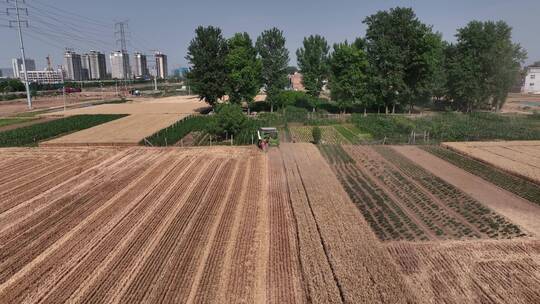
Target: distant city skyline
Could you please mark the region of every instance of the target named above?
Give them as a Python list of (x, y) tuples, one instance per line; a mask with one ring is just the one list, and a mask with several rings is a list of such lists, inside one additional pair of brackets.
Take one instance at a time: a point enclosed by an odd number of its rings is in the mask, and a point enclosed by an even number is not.
[[(91, 50), (99, 51), (107, 55), (119, 49), (114, 36), (114, 22), (128, 20), (128, 52), (131, 57), (136, 51), (152, 56), (155, 49), (167, 54), (169, 70), (187, 66), (185, 58), (189, 41), (194, 37), (194, 29), (200, 25), (213, 25), (222, 28), (225, 37), (230, 37), (236, 32), (248, 32), (254, 42), (263, 30), (276, 26), (285, 32), (292, 65), (296, 65), (295, 51), (301, 44), (304, 37), (313, 34), (319, 34), (327, 38), (330, 44), (347, 40), (352, 40), (365, 34), (365, 26), (362, 22), (366, 16), (397, 6), (412, 7), (422, 22), (433, 26), (434, 30), (442, 33), (445, 40), (453, 42), (456, 29), (473, 20), (503, 20), (513, 27), (513, 40), (521, 44), (528, 52), (527, 64), (540, 60), (540, 43), (536, 31), (540, 1), (527, 0), (516, 2), (496, 0), (467, 1), (463, 0), (449, 2), (429, 1), (354, 1), (350, 0), (331, 2), (315, 0), (258, 2), (245, 0), (221, 1), (202, 0), (186, 3), (169, 0), (160, 1), (159, 5), (151, 5), (147, 2), (119, 1), (112, 2), (101, 0), (78, 2), (59, 0), (50, 3), (43, 0), (27, 0), (29, 28), (24, 30), (28, 57), (35, 60), (37, 69), (44, 69), (46, 65), (45, 56), (51, 55), (54, 67), (63, 64), (64, 47), (72, 48), (79, 54), (87, 53)], [(11, 16), (0, 16), (0, 68), (10, 67), (12, 58), (20, 58), (20, 53), (16, 31), (7, 27)], [(64, 22), (62, 26), (53, 24), (55, 19)], [(0, 10), (4, 11), (8, 4), (1, 2)]]

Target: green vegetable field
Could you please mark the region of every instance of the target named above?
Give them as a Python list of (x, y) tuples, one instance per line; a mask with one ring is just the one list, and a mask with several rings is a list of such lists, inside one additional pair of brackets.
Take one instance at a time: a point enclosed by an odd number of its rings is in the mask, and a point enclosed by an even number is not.
[(16, 129), (0, 132), (0, 147), (32, 146), (36, 146), (41, 141), (49, 139), (77, 131), (85, 129), (114, 120), (126, 116), (126, 115), (101, 114), (99, 115), (78, 115), (33, 125)]

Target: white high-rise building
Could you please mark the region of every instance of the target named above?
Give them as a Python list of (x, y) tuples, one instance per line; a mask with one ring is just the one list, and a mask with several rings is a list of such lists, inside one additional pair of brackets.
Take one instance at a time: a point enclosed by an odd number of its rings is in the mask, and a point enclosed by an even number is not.
[(91, 71), (90, 60), (89, 54), (84, 54), (82, 55), (81, 56), (81, 76), (82, 80), (89, 80), (90, 78)]
[(522, 91), (523, 93), (532, 94), (540, 94), (540, 67), (535, 67), (533, 66), (528, 68), (527, 73)]
[(112, 77), (114, 79), (127, 79), (131, 78), (129, 56), (126, 52), (122, 51), (115, 51), (110, 54), (111, 67)]
[(67, 50), (64, 54), (64, 69), (66, 73), (66, 80), (80, 81), (83, 80), (82, 61), (81, 56), (73, 51)]
[[(13, 58), (12, 61), (13, 77), (16, 78), (20, 78), (21, 76), (20, 72), (25, 70), (22, 63), (22, 59), (18, 58)], [(33, 71), (37, 69), (36, 68), (35, 61), (32, 59), (26, 59), (25, 61), (26, 65), (26, 69), (29, 71)]]
[(100, 52), (91, 50), (88, 55), (89, 59), (90, 67), (90, 79), (95, 80), (105, 79), (107, 76), (106, 59), (104, 54)]
[(156, 67), (157, 77), (163, 79), (167, 78), (168, 76), (167, 56), (161, 52), (157, 52), (156, 54), (155, 52)]
[(136, 78), (144, 78), (148, 76), (149, 75), (147, 63), (147, 59), (146, 55), (136, 52), (134, 55), (134, 57), (133, 76)]

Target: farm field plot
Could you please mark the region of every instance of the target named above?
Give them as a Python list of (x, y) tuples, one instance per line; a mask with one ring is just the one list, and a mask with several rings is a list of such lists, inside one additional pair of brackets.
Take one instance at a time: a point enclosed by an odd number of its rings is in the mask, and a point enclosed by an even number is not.
[(169, 126), (189, 115), (187, 114), (133, 114), (126, 117), (110, 122), (64, 136), (40, 143), (40, 146), (83, 146), (87, 145), (132, 146), (138, 145), (143, 139), (152, 135), (156, 132)]
[(524, 236), (525, 232), (518, 226), (457, 188), (425, 170), (390, 148), (381, 146), (343, 146), (345, 147), (322, 148), (342, 184), (380, 240), (414, 240), (500, 238), (508, 238)]
[[(430, 173), (458, 188), (486, 206), (509, 219), (512, 222), (518, 225), (530, 234), (540, 236), (540, 206), (531, 202), (503, 189), (512, 186), (512, 183), (502, 185), (506, 187), (499, 187), (479, 177), (469, 173), (415, 146), (395, 146), (393, 149)], [(540, 190), (539, 186), (525, 188), (532, 196)]]
[(140, 141), (169, 126), (183, 118), (196, 113), (207, 108), (206, 104), (191, 96), (174, 96), (174, 97), (151, 99), (145, 99), (137, 102), (133, 102), (118, 104), (106, 104), (48, 114), (43, 114), (46, 116), (70, 116), (84, 114), (130, 114), (128, 116), (116, 121), (78, 132), (43, 143), (43, 146), (111, 145), (129, 145), (131, 146), (138, 145)]
[(442, 145), (469, 156), (480, 161), (490, 164), (496, 167), (509, 172), (526, 178), (536, 183), (540, 184), (540, 141), (503, 141), (501, 142), (447, 142)]
[(409, 284), (426, 303), (495, 303), (499, 304), (512, 303), (540, 303), (540, 240), (519, 240), (491, 240), (473, 241), (425, 242), (421, 243), (397, 242), (387, 244), (387, 249), (395, 259), (401, 271), (406, 277)]
[(117, 302), (121, 303), (418, 303), (385, 248), (379, 243), (316, 148), (312, 145), (295, 144), (272, 150), (267, 154), (249, 147), (163, 148), (130, 147), (126, 148), (53, 147), (26, 149), (0, 149), (0, 166), (7, 169), (0, 184), (0, 299), (7, 303)]
[(348, 196), (316, 147), (310, 144), (282, 144), (280, 148), (284, 164), (293, 212), (297, 226), (300, 252), (299, 254), (305, 281), (312, 301), (318, 303), (416, 303), (420, 301), (405, 284), (392, 261)]
[[(332, 126), (320, 126), (321, 132), (321, 139), (322, 143), (329, 144), (346, 144), (350, 142)], [(292, 126), (288, 128), (293, 142), (302, 142), (306, 143), (313, 142), (312, 129), (314, 128), (311, 126), (304, 126), (298, 127)]]
[(540, 206), (540, 187), (536, 184), (528, 180), (506, 172), (483, 162), (474, 159), (453, 151), (449, 149), (438, 146), (422, 146), (421, 148), (440, 158), (445, 160), (456, 166), (461, 168), (490, 182), (512, 193)]

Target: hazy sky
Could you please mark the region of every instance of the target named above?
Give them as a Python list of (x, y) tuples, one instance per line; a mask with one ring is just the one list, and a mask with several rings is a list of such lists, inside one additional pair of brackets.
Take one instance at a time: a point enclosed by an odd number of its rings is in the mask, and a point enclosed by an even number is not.
[[(507, 1), (497, 0), (411, 1), (371, 1), (349, 0), (344, 1), (298, 0), (273, 0), (269, 1), (247, 0), (225, 0), (220, 1), (200, 0), (193, 1), (165, 0), (160, 1), (94, 0), (90, 1), (56, 0), (26, 0), (30, 28), (24, 31), (29, 33), (25, 38), (28, 57), (35, 59), (38, 68), (45, 67), (45, 55), (50, 54), (55, 65), (62, 64), (63, 47), (70, 47), (80, 52), (96, 49), (107, 53), (116, 48), (113, 25), (115, 21), (129, 20), (130, 43), (128, 49), (130, 53), (139, 50), (148, 53), (155, 49), (160, 50), (169, 55), (169, 69), (187, 64), (185, 58), (187, 45), (193, 36), (194, 29), (199, 25), (213, 25), (221, 27), (227, 37), (236, 32), (247, 31), (253, 40), (265, 29), (275, 26), (285, 31), (292, 64), (296, 64), (295, 51), (301, 44), (303, 37), (313, 33), (323, 35), (332, 43), (365, 35), (365, 26), (362, 22), (365, 17), (378, 11), (397, 6), (412, 7), (421, 20), (443, 34), (444, 39), (454, 41), (455, 30), (473, 20), (504, 20), (513, 27), (513, 39), (524, 47), (528, 53), (527, 64), (540, 59), (540, 40), (538, 22), (540, 14), (540, 0)], [(11, 67), (10, 59), (20, 54), (16, 32), (7, 26), (10, 16), (0, 13), (0, 67)], [(0, 12), (6, 11), (7, 3), (0, 1)], [(64, 26), (57, 25), (64, 20)]]

